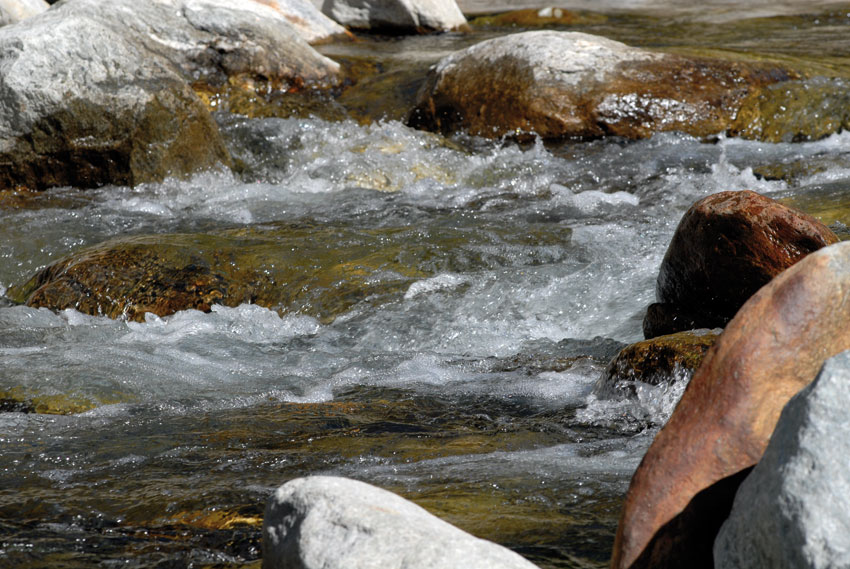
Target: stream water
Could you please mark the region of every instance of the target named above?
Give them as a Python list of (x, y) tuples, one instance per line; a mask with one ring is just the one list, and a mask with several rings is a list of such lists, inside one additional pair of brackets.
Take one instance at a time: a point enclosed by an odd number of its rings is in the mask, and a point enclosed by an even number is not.
[[(19, 306), (0, 298), (0, 567), (131, 567), (143, 568), (259, 566), (261, 514), (271, 490), (291, 478), (317, 473), (349, 476), (398, 492), (469, 532), (508, 546), (545, 568), (606, 566), (628, 478), (680, 394), (673, 389), (641, 387), (635, 400), (597, 400), (592, 387), (619, 346), (640, 339), (644, 309), (653, 299), (657, 269), (680, 216), (696, 199), (723, 190), (750, 189), (799, 203), (845, 234), (844, 197), (850, 187), (850, 132), (811, 142), (771, 144), (719, 137), (709, 142), (669, 133), (643, 141), (609, 140), (522, 145), (457, 136), (449, 140), (403, 126), (398, 102), (416, 88), (410, 74), (446, 53), (504, 31), (489, 29), (472, 33), (376, 40), (321, 48), (332, 57), (374, 63), (397, 82), (380, 120), (252, 119), (222, 113), (217, 117), (243, 170), (200, 173), (189, 180), (84, 191), (63, 187), (37, 195), (4, 194), (0, 199), (0, 294), (71, 251), (115, 236), (208, 230), (299, 221), (358, 229), (407, 228), (393, 239), (438, 239), (443, 227), (473, 235), (434, 274), (379, 302), (361, 301), (333, 320), (245, 305), (133, 322)], [(669, 23), (630, 15), (581, 28), (635, 44), (761, 52), (806, 60), (845, 74), (850, 52), (849, 9), (813, 15), (716, 24)], [(367, 96), (340, 99), (363, 115), (376, 112)]]

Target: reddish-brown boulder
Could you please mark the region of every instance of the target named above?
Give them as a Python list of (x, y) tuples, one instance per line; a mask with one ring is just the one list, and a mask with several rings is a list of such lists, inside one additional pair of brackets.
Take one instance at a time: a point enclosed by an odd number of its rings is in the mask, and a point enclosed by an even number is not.
[(647, 338), (694, 328), (722, 327), (731, 319), (748, 298), (777, 275), (810, 253), (839, 240), (833, 232), (815, 218), (751, 191), (716, 193), (695, 203), (682, 218), (662, 262), (656, 286), (657, 304), (651, 305), (644, 322), (644, 333)]
[[(731, 479), (759, 461), (785, 403), (804, 386), (811, 382), (826, 359), (850, 347), (850, 242), (843, 242), (812, 253), (771, 281), (750, 298), (730, 322), (693, 377), (673, 415), (655, 439), (632, 479), (619, 525), (611, 564), (612, 568), (711, 566), (711, 544), (735, 493), (728, 487)], [(716, 524), (701, 523), (714, 517)], [(698, 525), (688, 524), (688, 520), (701, 521)]]

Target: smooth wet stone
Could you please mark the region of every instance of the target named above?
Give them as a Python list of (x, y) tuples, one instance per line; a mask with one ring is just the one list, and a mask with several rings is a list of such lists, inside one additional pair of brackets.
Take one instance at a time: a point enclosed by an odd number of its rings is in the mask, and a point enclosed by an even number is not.
[(763, 457), (739, 488), (730, 516), (721, 529), (714, 546), (715, 569), (743, 569), (757, 567), (769, 567), (779, 569), (824, 569), (850, 566), (850, 470), (847, 465), (850, 454), (850, 423), (847, 419), (847, 411), (850, 407), (850, 351), (827, 360), (815, 381), (790, 400), (783, 410)]
[(425, 568), (438, 567), (445, 569), (490, 568), (532, 569), (537, 567), (510, 550), (494, 543), (477, 538), (439, 519), (420, 507), (388, 491), (351, 479), (326, 476), (315, 476), (292, 480), (278, 488), (268, 501), (263, 526), (263, 569), (281, 569), (292, 567), (307, 569)]
[(815, 218), (751, 191), (716, 193), (697, 202), (685, 213), (676, 230), (661, 265), (656, 286), (657, 303), (651, 306), (644, 321), (644, 335), (648, 338), (694, 328), (724, 326), (751, 295), (777, 275), (810, 253), (838, 241), (834, 233)]
[(322, 7), (323, 12), (333, 19), (348, 28), (375, 31), (386, 31), (398, 33), (412, 33), (432, 31), (445, 31), (465, 27), (467, 22), (454, 0), (325, 0)]
[(280, 223), (275, 227), (247, 228), (203, 234), (149, 235), (115, 239), (76, 252), (46, 267), (23, 285), (10, 288), (6, 295), (18, 302), (57, 310), (72, 308), (87, 314), (144, 321), (146, 311), (162, 317), (189, 308), (208, 312), (215, 303), (231, 307), (248, 302), (287, 313), (305, 314), (329, 321), (360, 302), (378, 304), (400, 298), (414, 281), (442, 272), (453, 272), (505, 265), (509, 254), (495, 251), (494, 238), (502, 249), (508, 244), (560, 245), (571, 237), (569, 228), (518, 236), (493, 229), (473, 232), (448, 228), (421, 232), (416, 227), (364, 229), (334, 226)]
[[(15, 25), (0, 28), (0, 187), (42, 189), (54, 186), (91, 187), (109, 183), (136, 184), (184, 174), (229, 163), (229, 157), (215, 125), (204, 106), (169, 61), (145, 49), (129, 31), (77, 7), (94, 6), (103, 13), (103, 3), (69, 2)], [(119, 10), (118, 2), (109, 6)]]
[(770, 142), (797, 142), (820, 139), (843, 130), (850, 130), (850, 83), (847, 79), (816, 77), (808, 80), (783, 82), (772, 85), (754, 95), (743, 104), (730, 130), (730, 135)]
[(488, 40), (448, 56), (432, 68), (408, 121), (411, 126), (448, 133), (463, 129), (476, 135), (496, 138), (507, 135), (527, 136), (534, 133), (544, 138), (619, 136), (630, 138), (644, 138), (661, 131), (680, 131), (696, 136), (707, 136), (728, 130), (742, 102), (771, 83), (797, 78), (796, 73), (776, 64), (740, 62), (651, 52), (601, 37), (577, 32), (531, 31)]
[(634, 394), (636, 382), (650, 385), (671, 384), (680, 381), (688, 381), (692, 375), (702, 362), (708, 349), (716, 343), (721, 330), (700, 329), (681, 332), (657, 337), (632, 344), (622, 349), (609, 363), (605, 371), (594, 387), (594, 393), (597, 397), (604, 398)]
[(49, 4), (43, 0), (0, 0), (0, 26), (3, 26), (16, 23), (45, 11), (49, 8)]
[(617, 569), (632, 567), (711, 567), (713, 541), (731, 505), (738, 478), (759, 461), (785, 404), (794, 394), (811, 382), (826, 359), (850, 348), (850, 301), (850, 243), (841, 242), (814, 252), (780, 274), (749, 299), (730, 322), (693, 377), (669, 421), (658, 434), (632, 479), (617, 532), (611, 567)]

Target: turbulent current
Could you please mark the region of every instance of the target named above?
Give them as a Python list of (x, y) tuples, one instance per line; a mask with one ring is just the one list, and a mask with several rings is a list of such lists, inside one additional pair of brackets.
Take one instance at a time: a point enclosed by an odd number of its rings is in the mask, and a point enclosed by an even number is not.
[[(636, 400), (597, 400), (592, 388), (618, 346), (641, 339), (641, 319), (654, 294), (657, 270), (679, 218), (695, 200), (718, 191), (748, 189), (801, 204), (841, 232), (847, 230), (829, 208), (850, 185), (850, 133), (841, 133), (819, 141), (773, 144), (718, 137), (710, 142), (670, 133), (637, 142), (614, 140), (552, 144), (439, 137), (388, 119), (365, 124), (316, 118), (252, 119), (225, 114), (217, 117), (243, 172), (215, 171), (159, 184), (80, 191), (69, 187), (0, 202), (0, 293), (30, 278), (38, 269), (80, 247), (123, 235), (194, 232), (297, 221), (362, 229), (403, 228), (399, 244), (449, 228), (473, 236), (425, 275), (379, 303), (364, 299), (333, 320), (245, 305), (184, 312), (135, 322), (0, 303), (0, 567), (237, 567), (258, 565), (262, 510), (271, 490), (291, 478), (316, 473), (350, 476), (398, 492), (469, 532), (511, 547), (543, 567), (602, 567), (608, 560), (621, 504), (631, 473), (680, 394), (660, 387), (638, 389)], [(449, 34), (435, 43), (434, 51), (449, 51), (461, 40)], [(374, 49), (394, 50), (390, 40)]]

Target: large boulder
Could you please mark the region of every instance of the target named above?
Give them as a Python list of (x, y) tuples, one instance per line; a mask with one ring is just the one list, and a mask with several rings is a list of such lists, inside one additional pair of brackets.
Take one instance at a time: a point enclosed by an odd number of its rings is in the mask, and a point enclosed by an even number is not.
[(0, 0), (0, 26), (3, 26), (16, 23), (30, 17), (45, 11), (49, 8), (49, 4), (43, 0)]
[[(784, 404), (797, 392), (811, 382), (826, 359), (850, 347), (850, 301), (850, 243), (843, 242), (815, 251), (779, 275), (750, 298), (728, 325), (695, 374), (667, 424), (661, 429), (634, 475), (626, 497), (613, 552), (612, 567), (711, 567), (713, 540), (730, 507), (738, 477), (760, 460)], [(692, 525), (682, 521), (695, 520), (703, 523)]]
[(313, 49), (279, 11), (264, 3), (252, 1), (233, 2), (229, 0), (114, 0), (105, 11), (100, 0), (71, 0), (57, 9), (67, 14), (95, 19), (127, 34), (132, 41), (169, 60), (191, 81), (221, 82), (230, 77), (243, 75), (266, 80), (278, 88), (326, 87), (338, 84), (340, 66)]
[(277, 489), (267, 504), (263, 526), (263, 569), (280, 569), (296, 567), (303, 569), (403, 569), (426, 568), (457, 569), (536, 569), (534, 565), (517, 554), (499, 545), (475, 537), (441, 520), (415, 504), (385, 490), (355, 480), (326, 476), (314, 476), (292, 480)]
[(23, 186), (35, 189), (66, 185), (89, 187), (108, 183), (135, 184), (204, 169), (229, 160), (219, 133), (207, 110), (172, 65), (134, 42), (120, 29), (93, 17), (72, 14), (68, 9), (53, 9), (15, 25), (0, 29), (0, 187)]
[(741, 62), (658, 53), (632, 47), (606, 38), (575, 32), (531, 31), (488, 40), (448, 56), (432, 68), (408, 121), (412, 126), (449, 133), (463, 128), (475, 135), (490, 137), (535, 133), (544, 138), (618, 136), (641, 139), (660, 131), (681, 131), (697, 136), (713, 135), (729, 128), (744, 100), (771, 83), (797, 78), (797, 74), (777, 64)]
[(348, 28), (399, 33), (442, 31), (465, 27), (467, 23), (455, 0), (325, 0), (321, 11)]
[(64, 185), (90, 187), (110, 183), (132, 185), (173, 175), (182, 175), (230, 161), (210, 113), (186, 81), (216, 83), (243, 75), (280, 89), (336, 84), (339, 66), (314, 51), (284, 19), (262, 15), (272, 9), (250, 1), (251, 11), (220, 0), (116, 0), (106, 5), (98, 0), (69, 0), (39, 15), (0, 31), (0, 186), (38, 189)]
[(781, 272), (812, 252), (837, 241), (837, 236), (815, 218), (751, 191), (715, 193), (697, 202), (685, 213), (676, 230), (661, 265), (656, 286), (657, 303), (651, 306), (644, 321), (644, 335), (648, 338), (694, 328), (723, 327), (751, 295)]
[(759, 567), (782, 569), (824, 569), (850, 566), (850, 470), (847, 465), (850, 454), (850, 423), (847, 419), (850, 406), (850, 352), (845, 352), (827, 361), (815, 381), (791, 399), (783, 410), (763, 457), (739, 488), (730, 516), (721, 529), (714, 546), (715, 569), (745, 569)]

